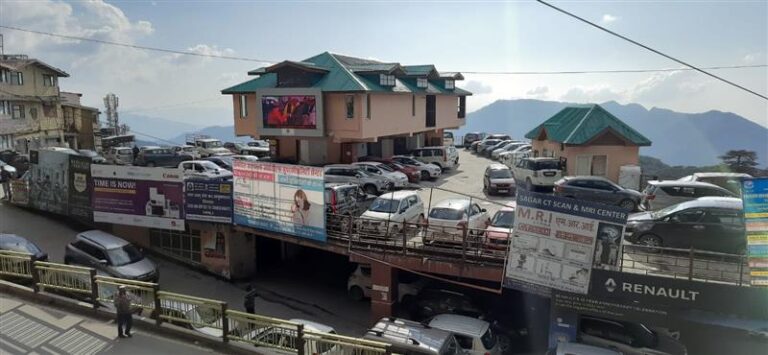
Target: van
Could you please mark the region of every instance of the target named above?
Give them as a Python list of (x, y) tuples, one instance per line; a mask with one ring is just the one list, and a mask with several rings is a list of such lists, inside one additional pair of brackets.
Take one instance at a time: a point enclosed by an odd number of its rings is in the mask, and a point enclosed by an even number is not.
[(427, 164), (433, 164), (439, 166), (442, 170), (456, 168), (459, 164), (458, 150), (453, 146), (434, 146), (432, 147), (427, 147), (415, 149), (412, 154), (415, 159)]
[(363, 338), (369, 340), (390, 344), (392, 353), (403, 354), (448, 355), (466, 355), (467, 353), (459, 347), (457, 340), (452, 333), (408, 320), (390, 317), (379, 319), (375, 326), (367, 331)]
[(459, 346), (471, 355), (501, 355), (502, 350), (495, 333), (492, 331), (490, 323), (483, 320), (461, 315), (451, 314), (439, 314), (430, 320), (429, 325), (430, 327), (447, 331), (453, 333), (458, 342)]

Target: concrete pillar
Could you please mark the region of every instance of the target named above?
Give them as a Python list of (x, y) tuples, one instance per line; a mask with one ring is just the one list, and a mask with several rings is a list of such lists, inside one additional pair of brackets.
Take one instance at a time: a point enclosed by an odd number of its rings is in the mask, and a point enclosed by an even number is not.
[(397, 291), (398, 280), (397, 271), (398, 270), (388, 265), (374, 262), (371, 265), (371, 278), (372, 282), (371, 299), (371, 323), (373, 324), (381, 318), (393, 315), (394, 305), (398, 298)]

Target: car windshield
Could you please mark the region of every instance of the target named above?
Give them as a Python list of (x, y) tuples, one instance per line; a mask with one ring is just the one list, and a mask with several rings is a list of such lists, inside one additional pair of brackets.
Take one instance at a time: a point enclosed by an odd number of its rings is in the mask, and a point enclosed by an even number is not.
[(112, 265), (116, 266), (120, 266), (134, 263), (140, 261), (145, 257), (132, 245), (129, 244), (122, 247), (114, 249), (107, 250), (107, 254)]
[(377, 165), (377, 167), (385, 171), (390, 172), (394, 172), (394, 169), (384, 164), (381, 164)]
[(674, 205), (668, 206), (664, 208), (657, 211), (651, 212), (651, 216), (653, 219), (657, 219), (668, 215), (681, 209), (681, 204), (676, 204)]
[(463, 215), (463, 211), (455, 209), (449, 208), (434, 208), (430, 211), (429, 216), (431, 218), (447, 220), (458, 220), (462, 219)]
[(201, 161), (200, 164), (203, 167), (207, 170), (217, 170), (219, 167), (215, 164), (213, 162), (207, 161)]
[(512, 174), (510, 170), (508, 169), (498, 169), (494, 170), (490, 170), (490, 178), (495, 179), (503, 179), (512, 178)]
[(513, 228), (515, 216), (515, 211), (498, 211), (494, 216), (491, 222), (492, 227), (509, 228)]
[(492, 139), (490, 140), (486, 140), (484, 144), (484, 145), (489, 147), (497, 144), (501, 141), (499, 140)]
[(185, 152), (194, 152), (194, 148), (192, 147), (183, 147), (181, 150)]
[(369, 208), (370, 211), (376, 212), (393, 213), (397, 212), (399, 204), (400, 204), (400, 200), (396, 200), (385, 198), (378, 197), (380, 198), (376, 198)]
[(481, 337), (481, 341), (486, 350), (490, 350), (491, 349), (496, 345), (497, 339), (495, 335), (492, 331), (490, 327), (489, 328)]
[(560, 161), (558, 160), (542, 160), (540, 161), (536, 161), (534, 165), (536, 170), (554, 169), (556, 170), (560, 169)]
[(215, 148), (223, 146), (221, 145), (223, 144), (219, 141), (211, 141), (209, 142), (205, 142), (204, 145), (207, 148)]

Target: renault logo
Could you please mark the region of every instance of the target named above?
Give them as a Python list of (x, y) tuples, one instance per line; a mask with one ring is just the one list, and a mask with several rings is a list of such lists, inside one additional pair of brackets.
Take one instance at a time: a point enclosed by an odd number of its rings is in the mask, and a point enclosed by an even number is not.
[(611, 278), (610, 278), (605, 282), (605, 286), (607, 290), (607, 291), (613, 293), (616, 288), (616, 282)]

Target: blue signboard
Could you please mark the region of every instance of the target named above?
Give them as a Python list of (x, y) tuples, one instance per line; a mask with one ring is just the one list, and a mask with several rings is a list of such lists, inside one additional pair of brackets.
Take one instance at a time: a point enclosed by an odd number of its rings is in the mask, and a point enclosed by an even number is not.
[(750, 178), (742, 181), (742, 197), (744, 210), (747, 244), (748, 246), (747, 251), (750, 270), (750, 280), (752, 286), (768, 286), (768, 178)]
[(232, 224), (233, 208), (232, 182), (218, 182), (187, 180), (185, 183), (185, 208), (187, 220), (193, 220)]

